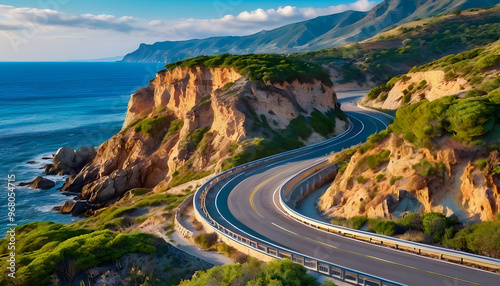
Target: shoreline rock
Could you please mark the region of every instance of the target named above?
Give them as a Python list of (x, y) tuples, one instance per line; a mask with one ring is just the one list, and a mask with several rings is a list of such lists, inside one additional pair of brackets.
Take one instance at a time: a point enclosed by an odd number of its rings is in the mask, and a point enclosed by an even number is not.
[(49, 175), (68, 175), (77, 173), (89, 162), (93, 160), (97, 153), (96, 149), (92, 146), (87, 146), (85, 147), (80, 147), (75, 152), (72, 148), (66, 147), (61, 147), (54, 156), (52, 164), (48, 164), (45, 168), (44, 172)]
[(90, 204), (86, 201), (66, 201), (63, 205), (54, 207), (52, 210), (57, 211), (62, 214), (70, 214), (74, 216), (82, 216), (88, 211), (92, 209), (92, 205)]
[(24, 183), (20, 183), (19, 186), (28, 186), (33, 189), (38, 189), (47, 190), (52, 188), (55, 187), (56, 183), (55, 182), (45, 178), (38, 176), (31, 182)]

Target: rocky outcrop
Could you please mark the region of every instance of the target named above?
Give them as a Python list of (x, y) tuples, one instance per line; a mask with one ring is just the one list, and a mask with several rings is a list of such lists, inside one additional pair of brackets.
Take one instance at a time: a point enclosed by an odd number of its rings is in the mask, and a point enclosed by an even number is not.
[(91, 161), (96, 155), (96, 149), (92, 146), (88, 146), (84, 147), (81, 147), (76, 150), (76, 152), (71, 148), (67, 147), (63, 147), (58, 150), (53, 159), (53, 163), (46, 166), (45, 173), (54, 175), (56, 174), (60, 175), (64, 175), (73, 174), (78, 172), (82, 169), (84, 165)]
[[(425, 213), (430, 212), (440, 212), (447, 216), (455, 215), (462, 223), (471, 219), (490, 220), (500, 211), (500, 190), (490, 170), (500, 163), (499, 151), (488, 152), (485, 147), (467, 147), (451, 139), (443, 139), (440, 149), (417, 148), (393, 133), (364, 153), (358, 151), (352, 155), (343, 172), (339, 173), (332, 184), (318, 202), (319, 209), (328, 216), (348, 218), (361, 215), (371, 218), (396, 218), (407, 212)], [(368, 156), (375, 156), (387, 150), (391, 152), (389, 158), (380, 162), (375, 168), (371, 168), (366, 164)], [(474, 162), (486, 156), (487, 165), (481, 169)]]
[(28, 186), (33, 189), (40, 189), (45, 190), (53, 188), (56, 184), (52, 181), (48, 179), (38, 176), (32, 182), (24, 183), (20, 183), (19, 186)]
[(71, 214), (75, 216), (80, 216), (84, 214), (87, 211), (93, 207), (85, 201), (66, 201), (62, 206), (53, 208), (53, 210), (57, 211), (62, 214)]
[[(269, 128), (280, 129), (287, 128), (291, 120), (301, 115), (308, 115), (315, 109), (324, 112), (338, 107), (333, 88), (324, 85), (318, 80), (307, 84), (296, 81), (292, 83), (273, 84), (251, 81), (231, 68), (180, 67), (172, 70), (159, 72), (149, 85), (132, 94), (128, 107), (126, 118), (121, 131), (99, 147), (94, 158), (79, 172), (70, 176), (62, 188), (63, 191), (79, 192), (77, 199), (86, 200), (93, 204), (105, 204), (114, 202), (127, 191), (133, 188), (152, 188), (156, 191), (161, 191), (171, 187), (172, 178), (179, 180), (179, 177), (199, 178), (200, 174), (206, 175), (220, 171), (222, 161), (251, 144), (255, 138), (272, 138), (273, 134)], [(67, 151), (59, 150), (54, 159), (58, 167), (63, 169), (64, 163), (70, 161), (71, 155), (63, 156)], [(342, 132), (347, 125), (344, 121), (337, 120), (336, 132)], [(315, 133), (316, 141), (325, 137)], [(264, 121), (268, 123), (268, 129), (262, 127)], [(229, 146), (240, 146), (235, 148)]]

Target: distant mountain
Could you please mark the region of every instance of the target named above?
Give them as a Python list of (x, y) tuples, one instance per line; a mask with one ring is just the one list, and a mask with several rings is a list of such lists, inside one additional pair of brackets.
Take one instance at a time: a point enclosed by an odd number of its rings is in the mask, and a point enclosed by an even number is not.
[(141, 44), (137, 50), (126, 55), (122, 61), (129, 62), (155, 62), (168, 63), (196, 56), (227, 53), (238, 54), (269, 52), (276, 53), (284, 53), (310, 51), (342, 45), (367, 39), (373, 36), (388, 27), (408, 22), (417, 18), (429, 17), (440, 13), (471, 8), (491, 6), (500, 3), (500, 0), (385, 0), (368, 12), (348, 11), (341, 13), (320, 17), (284, 26), (268, 31), (262, 31), (258, 33), (246, 36), (234, 36), (214, 37), (203, 39), (195, 39), (183, 41), (172, 41), (158, 42), (151, 45)]

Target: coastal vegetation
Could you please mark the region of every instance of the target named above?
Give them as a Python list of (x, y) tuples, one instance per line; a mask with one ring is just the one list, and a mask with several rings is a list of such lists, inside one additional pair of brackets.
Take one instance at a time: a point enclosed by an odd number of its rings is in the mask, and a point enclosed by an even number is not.
[(248, 262), (241, 264), (226, 265), (222, 266), (217, 266), (206, 271), (197, 271), (191, 280), (183, 281), (180, 286), (228, 285), (234, 285), (235, 282), (239, 285), (305, 285), (316, 285), (316, 279), (308, 274), (304, 266), (291, 262), (289, 259), (277, 260), (264, 264), (256, 259), (250, 258)]
[[(16, 280), (22, 285), (44, 285), (58, 281), (63, 284), (81, 280), (87, 283), (88, 277), (84, 272), (90, 268), (108, 263), (114, 264), (124, 256), (132, 254), (146, 255), (152, 260), (170, 261), (177, 259), (175, 253), (171, 253), (166, 243), (162, 240), (153, 235), (137, 231), (137, 227), (146, 220), (158, 216), (167, 221), (174, 217), (174, 209), (193, 191), (185, 190), (183, 195), (176, 195), (165, 193), (155, 194), (151, 193), (151, 189), (132, 189), (127, 195), (128, 199), (120, 201), (112, 206), (100, 210), (97, 215), (89, 217), (81, 221), (66, 225), (49, 222), (38, 222), (26, 224), (16, 228), (16, 265), (17, 269)], [(187, 261), (177, 265), (170, 265), (168, 270), (161, 275), (162, 281), (170, 281), (170, 285), (175, 285), (183, 278), (189, 277), (198, 268), (194, 267)], [(8, 240), (2, 239), (0, 243), (0, 253), (8, 253)], [(164, 229), (167, 233), (173, 231), (173, 224), (169, 223)], [(8, 285), (6, 276), (1, 276), (0, 284)], [(154, 275), (150, 274), (144, 275), (143, 279), (152, 279)], [(0, 265), (5, 268), (7, 262), (3, 260)], [(129, 278), (134, 275), (134, 271), (129, 270)]]
[[(35, 222), (16, 228), (16, 258), (18, 262), (18, 270), (16, 274), (16, 282), (25, 285), (42, 285), (50, 283), (52, 274), (63, 262), (70, 263), (73, 268), (73, 277), (79, 272), (106, 262), (114, 262), (126, 254), (135, 252), (153, 255), (156, 251), (156, 247), (152, 244), (153, 236), (142, 233), (123, 234), (106, 230), (92, 230), (48, 222)], [(8, 241), (4, 238), (0, 243), (0, 249), (1, 253), (7, 253)], [(1, 285), (8, 285), (6, 278), (3, 274), (0, 278)], [(5, 270), (8, 262), (1, 260), (0, 264)]]
[(392, 220), (376, 219), (369, 219), (362, 216), (358, 216), (347, 219), (336, 218), (331, 221), (332, 224), (338, 225), (355, 229), (364, 229), (376, 233), (390, 236), (395, 235), (405, 239), (405, 233), (410, 233), (414, 236), (422, 238), (419, 242), (435, 244), (440, 244), (446, 247), (498, 258), (500, 257), (500, 215), (497, 215), (496, 221), (487, 221), (471, 225), (460, 224), (455, 217), (447, 217), (440, 213), (434, 212), (430, 212), (423, 215), (415, 213), (407, 213), (403, 217)]
[(482, 145), (486, 143), (480, 138), (484, 138), (498, 128), (499, 122), (498, 112), (500, 103), (500, 93), (493, 92), (486, 96), (462, 99), (455, 96), (444, 97), (440, 99), (432, 101), (424, 100), (408, 106), (404, 106), (398, 109), (396, 117), (393, 123), (389, 126), (389, 130), (396, 133), (402, 133), (406, 140), (418, 146), (430, 146), (432, 139), (444, 136), (450, 136), (463, 143), (475, 145)]

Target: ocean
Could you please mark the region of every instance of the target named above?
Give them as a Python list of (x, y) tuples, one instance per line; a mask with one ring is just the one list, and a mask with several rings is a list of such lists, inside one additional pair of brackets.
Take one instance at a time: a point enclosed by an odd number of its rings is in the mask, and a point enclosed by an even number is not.
[[(48, 221), (67, 223), (80, 219), (69, 215), (61, 215), (51, 209), (75, 197), (62, 194), (57, 190), (63, 183), (67, 176), (46, 176), (41, 168), (52, 161), (43, 157), (51, 157), (62, 146), (76, 149), (82, 146), (98, 146), (115, 134), (120, 130), (126, 113), (127, 104), (131, 93), (147, 85), (149, 80), (155, 77), (156, 72), (164, 68), (162, 64), (126, 63), (69, 63), (49, 62), (45, 63), (35, 62), (0, 62), (0, 157), (2, 161), (0, 165), (0, 237), (4, 236), (9, 224), (8, 205), (8, 175), (15, 175), (15, 224), (19, 225), (35, 221)], [(56, 186), (49, 190), (33, 190), (28, 187), (16, 186), (21, 182), (31, 182), (37, 175), (56, 181)]]

